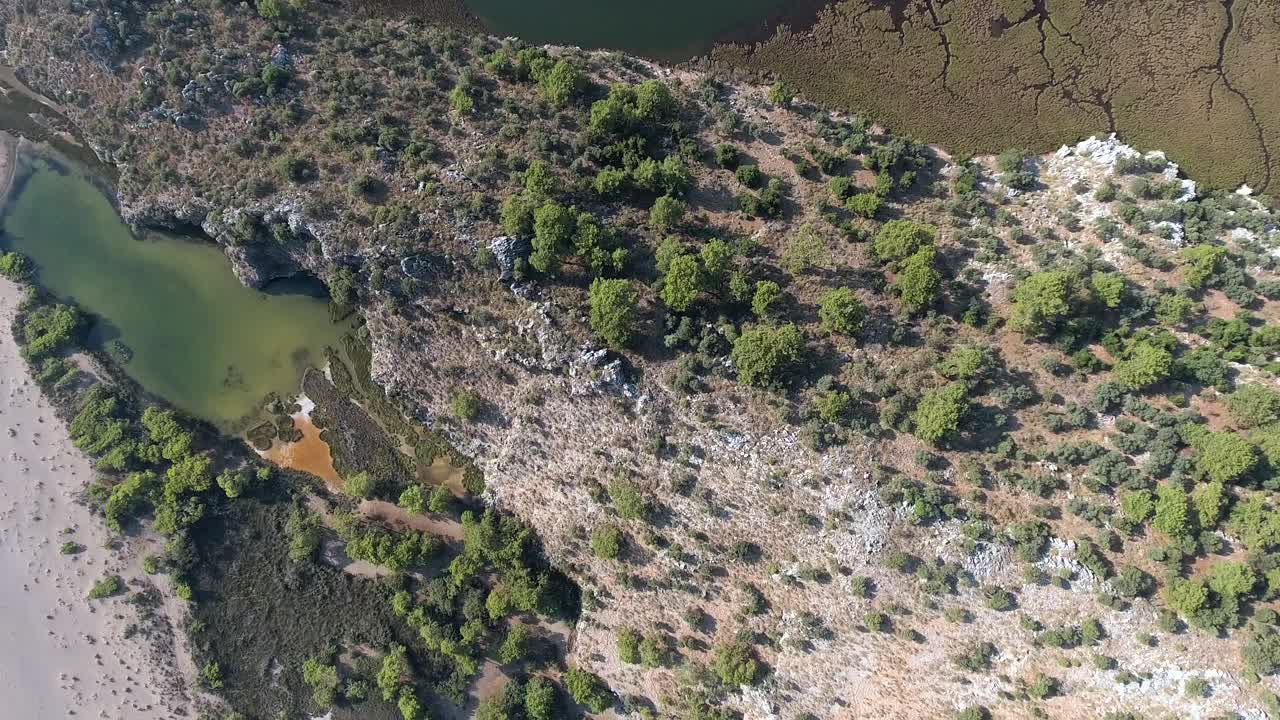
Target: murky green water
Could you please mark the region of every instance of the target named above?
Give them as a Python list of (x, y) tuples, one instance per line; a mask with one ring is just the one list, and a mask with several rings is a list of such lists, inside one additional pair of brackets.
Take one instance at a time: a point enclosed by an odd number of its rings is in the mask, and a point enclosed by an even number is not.
[(662, 60), (682, 60), (707, 51), (714, 42), (729, 35), (741, 35), (745, 31), (759, 35), (766, 31), (769, 21), (787, 12), (792, 7), (812, 0), (650, 0), (642, 3), (613, 0), (466, 0), (466, 5), (495, 35), (516, 35), (531, 43), (553, 43), (622, 50)]
[(330, 323), (326, 301), (312, 294), (288, 293), (302, 288), (277, 283), (266, 293), (243, 287), (234, 276), (225, 256), (214, 245), (157, 234), (135, 240), (105, 196), (85, 179), (35, 159), (30, 175), (18, 185), (3, 222), (8, 245), (35, 260), (40, 284), (58, 295), (71, 298), (99, 318), (92, 335), (98, 344), (120, 339), (134, 354), (125, 368), (144, 388), (227, 430), (239, 429), (269, 391), (291, 396), (298, 391), (302, 371), (309, 365), (323, 365), (325, 346), (340, 347), (339, 339), (347, 326)]

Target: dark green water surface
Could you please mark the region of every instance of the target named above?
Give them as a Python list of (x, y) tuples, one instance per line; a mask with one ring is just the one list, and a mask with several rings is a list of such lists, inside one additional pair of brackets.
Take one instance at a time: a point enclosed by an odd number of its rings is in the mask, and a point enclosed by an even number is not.
[(466, 0), (466, 7), (495, 34), (517, 36), (530, 43), (551, 43), (620, 50), (662, 60), (683, 60), (709, 50), (714, 42), (723, 39), (766, 35), (771, 21), (785, 15), (796, 5), (813, 5), (812, 0), (652, 0), (646, 2), (623, 2), (616, 0)]
[(20, 178), (4, 216), (5, 245), (30, 257), (37, 264), (39, 284), (61, 297), (70, 298), (98, 318), (91, 335), (98, 344), (120, 339), (133, 354), (125, 369), (148, 391), (227, 430), (241, 429), (269, 391), (290, 397), (298, 392), (301, 373), (309, 365), (323, 365), (325, 346), (337, 347), (347, 326), (331, 323), (326, 300), (301, 291), (300, 283), (273, 285), (270, 293), (249, 289), (238, 282), (222, 252), (212, 244), (155, 233), (136, 240), (102, 192), (85, 178), (40, 159), (23, 158), (25, 179)]

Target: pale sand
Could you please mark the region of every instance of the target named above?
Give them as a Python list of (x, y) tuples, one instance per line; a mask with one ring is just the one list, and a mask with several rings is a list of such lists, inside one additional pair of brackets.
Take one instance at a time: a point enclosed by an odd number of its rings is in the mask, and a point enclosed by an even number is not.
[(17, 159), (16, 152), (18, 142), (16, 138), (0, 130), (0, 212), (5, 208), (9, 194), (16, 172)]
[[(9, 330), (22, 290), (0, 278), (0, 441), (0, 717), (39, 720), (59, 718), (155, 719), (192, 716), (180, 667), (189, 666), (175, 655), (171, 601), (164, 604), (153, 619), (142, 620), (125, 594), (103, 600), (86, 599), (93, 582), (109, 574), (118, 574), (128, 583), (130, 592), (153, 586), (153, 580), (135, 570), (144, 541), (125, 538), (115, 549), (104, 547), (112, 540), (102, 523), (76, 500), (93, 473), (89, 461), (71, 446), (67, 431), (28, 374)], [(82, 553), (64, 556), (59, 549), (67, 539), (85, 547)], [(126, 628), (135, 624), (141, 632), (126, 639)]]

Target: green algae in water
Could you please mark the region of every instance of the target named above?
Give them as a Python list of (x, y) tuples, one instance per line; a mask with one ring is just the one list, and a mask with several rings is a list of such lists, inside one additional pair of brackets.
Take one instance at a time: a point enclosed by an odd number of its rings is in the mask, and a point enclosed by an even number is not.
[(323, 365), (325, 346), (340, 348), (340, 337), (350, 326), (331, 322), (326, 301), (312, 294), (287, 291), (302, 289), (274, 283), (270, 293), (250, 289), (238, 282), (222, 252), (215, 245), (154, 233), (136, 240), (105, 196), (89, 181), (36, 160), (30, 174), (16, 189), (3, 225), (9, 247), (29, 256), (37, 264), (39, 284), (59, 296), (69, 298), (99, 318), (92, 332), (93, 341), (103, 347), (123, 343), (133, 356), (124, 367), (145, 389), (229, 431), (242, 429), (269, 391), (288, 397), (297, 393), (304, 368)]

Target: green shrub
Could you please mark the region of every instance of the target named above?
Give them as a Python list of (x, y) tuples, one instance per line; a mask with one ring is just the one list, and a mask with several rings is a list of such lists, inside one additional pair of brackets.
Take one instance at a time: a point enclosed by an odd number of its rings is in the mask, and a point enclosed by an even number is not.
[(918, 223), (908, 220), (890, 220), (880, 228), (873, 241), (872, 252), (876, 259), (883, 263), (899, 262), (913, 255), (922, 249), (933, 245), (936, 230), (933, 226)]
[(83, 317), (77, 308), (61, 304), (39, 306), (22, 317), (21, 334), (24, 356), (33, 361), (61, 352), (78, 341), (84, 326)]
[(336, 699), (339, 681), (336, 665), (321, 657), (305, 659), (302, 669), (304, 683), (311, 687), (313, 691), (313, 701), (322, 709), (332, 708)]
[(866, 316), (866, 308), (850, 288), (837, 288), (826, 291), (820, 298), (818, 314), (821, 328), (831, 334), (855, 335), (860, 331)]
[(658, 231), (668, 230), (677, 226), (681, 223), (687, 208), (683, 202), (669, 195), (665, 195), (656, 199), (651, 209), (649, 219), (650, 227)]
[(532, 676), (525, 687), (525, 712), (527, 720), (551, 720), (555, 714), (557, 697), (555, 685), (545, 678), (540, 676)]
[(12, 281), (19, 282), (27, 280), (31, 275), (33, 271), (32, 265), (27, 257), (15, 252), (1, 252), (0, 257), (0, 274)]
[(1194, 461), (1196, 469), (1215, 482), (1230, 483), (1239, 480), (1249, 473), (1257, 464), (1259, 459), (1257, 449), (1238, 434), (1229, 431), (1205, 432), (1194, 438), (1191, 444), (1195, 452)]
[(612, 525), (601, 525), (594, 530), (591, 537), (591, 545), (592, 553), (598, 558), (611, 560), (616, 559), (620, 556), (625, 542), (625, 537), (620, 529)]
[(528, 626), (521, 624), (512, 624), (508, 629), (502, 643), (498, 649), (497, 656), (498, 661), (503, 664), (511, 664), (525, 659), (529, 654), (533, 636)]
[(88, 599), (102, 599), (116, 595), (124, 590), (124, 584), (120, 577), (115, 575), (110, 575), (99, 580), (93, 585), (88, 594)]
[(1250, 633), (1241, 649), (1241, 655), (1247, 668), (1251, 671), (1263, 676), (1275, 674), (1280, 668), (1280, 634), (1273, 627), (1255, 627)]
[(992, 660), (998, 651), (992, 643), (984, 641), (976, 641), (968, 644), (959, 652), (952, 656), (952, 661), (958, 668), (972, 672), (984, 671), (990, 669)]
[(850, 212), (858, 216), (869, 219), (875, 217), (883, 203), (882, 198), (873, 193), (857, 193), (848, 198), (845, 202), (844, 206)]
[(1232, 418), (1242, 427), (1252, 428), (1270, 424), (1280, 420), (1280, 393), (1263, 385), (1250, 383), (1243, 385), (1224, 399)]
[(716, 146), (714, 153), (716, 163), (719, 167), (729, 169), (736, 168), (739, 162), (740, 154), (738, 149), (732, 145), (727, 143), (723, 143)]
[(586, 84), (586, 79), (583, 73), (576, 64), (566, 59), (559, 59), (548, 73), (539, 80), (539, 89), (543, 97), (554, 105), (564, 105), (579, 95), (583, 90)]
[(590, 310), (590, 322), (592, 329), (600, 335), (611, 348), (621, 349), (629, 343), (634, 333), (639, 296), (631, 281), (623, 279), (610, 279), (596, 278), (592, 283), (589, 290), (588, 299)]
[(772, 312), (774, 307), (782, 297), (782, 290), (776, 282), (768, 280), (757, 281), (752, 299), (752, 310), (756, 317), (762, 319), (767, 319)]
[(742, 333), (734, 342), (731, 354), (731, 359), (737, 371), (739, 381), (746, 385), (758, 387), (779, 387), (787, 382), (786, 373), (800, 361), (805, 345), (802, 333), (795, 325), (789, 323), (778, 327), (758, 326)]
[(208, 661), (203, 665), (200, 675), (201, 684), (206, 688), (214, 690), (223, 688), (225, 684), (219, 663), (215, 661)]
[(1107, 308), (1112, 309), (1119, 307), (1123, 300), (1127, 291), (1127, 282), (1122, 274), (1109, 272), (1095, 272), (1090, 277), (1090, 281), (1093, 291), (1099, 302)]
[(735, 176), (739, 183), (745, 187), (754, 188), (758, 186), (762, 180), (763, 175), (758, 166), (753, 164), (744, 164), (737, 167), (735, 172)]
[(615, 634), (615, 640), (620, 660), (625, 663), (632, 664), (640, 664), (640, 652), (639, 648), (641, 640), (640, 634), (636, 631), (630, 628), (621, 628)]
[(1173, 357), (1167, 350), (1147, 343), (1136, 343), (1129, 351), (1126, 358), (1116, 364), (1113, 371), (1117, 380), (1126, 387), (1133, 389), (1143, 389), (1160, 382), (1168, 376), (1173, 364)]
[(610, 167), (606, 167), (597, 174), (593, 182), (593, 188), (597, 194), (607, 198), (615, 197), (625, 191), (628, 185), (629, 177), (625, 170)]
[(958, 429), (961, 421), (968, 410), (967, 390), (963, 383), (954, 382), (929, 392), (922, 398), (912, 417), (915, 436), (926, 442), (934, 444)]
[(420, 514), (426, 511), (426, 499), (424, 496), (422, 486), (417, 484), (412, 484), (401, 493), (397, 501), (398, 506), (413, 514)]
[(463, 390), (454, 394), (450, 402), (450, 408), (453, 415), (460, 420), (467, 422), (473, 421), (480, 413), (482, 406), (482, 401), (476, 394), (468, 390)]
[(1180, 259), (1183, 264), (1182, 272), (1183, 280), (1189, 288), (1196, 290), (1202, 287), (1221, 270), (1223, 262), (1227, 255), (1225, 248), (1209, 245), (1201, 244), (1182, 249)]
[(735, 641), (718, 645), (714, 648), (711, 669), (725, 685), (734, 688), (744, 685), (753, 685), (757, 680), (761, 669), (752, 647), (745, 642)]
[(936, 299), (941, 288), (941, 275), (935, 267), (935, 250), (931, 247), (927, 247), (915, 253), (902, 262), (892, 284), (904, 308), (911, 313), (918, 313), (932, 304)]
[(566, 690), (575, 701), (589, 710), (593, 713), (601, 713), (608, 709), (613, 703), (613, 695), (603, 680), (593, 673), (576, 668), (571, 668), (564, 672), (563, 678)]
[(1019, 283), (1012, 294), (1012, 307), (1008, 323), (1012, 328), (1031, 336), (1042, 336), (1050, 334), (1060, 322), (1072, 314), (1073, 306), (1073, 297), (1076, 293), (1078, 279), (1070, 273), (1059, 271), (1033, 273)]
[(383, 484), (379, 478), (366, 471), (362, 471), (347, 477), (344, 481), (343, 489), (348, 496), (360, 498), (377, 498), (381, 493)]

